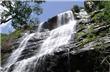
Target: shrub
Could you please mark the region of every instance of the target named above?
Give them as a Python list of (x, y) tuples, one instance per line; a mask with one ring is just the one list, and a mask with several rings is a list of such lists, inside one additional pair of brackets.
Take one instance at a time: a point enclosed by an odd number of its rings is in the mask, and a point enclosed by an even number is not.
[(73, 8), (74, 12), (78, 13), (79, 12), (80, 12), (79, 6), (78, 5), (74, 5)]

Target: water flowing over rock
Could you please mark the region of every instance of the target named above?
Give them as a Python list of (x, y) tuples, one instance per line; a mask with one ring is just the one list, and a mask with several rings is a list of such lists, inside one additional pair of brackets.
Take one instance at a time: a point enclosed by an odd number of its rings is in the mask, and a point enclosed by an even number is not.
[[(67, 11), (69, 12), (65, 12), (59, 15), (58, 14), (58, 19), (60, 18), (63, 19), (60, 17), (66, 18), (62, 20), (58, 20), (58, 27), (59, 25), (60, 27), (57, 28), (52, 30), (50, 33), (50, 35), (43, 43), (41, 47), (40, 53), (39, 53), (41, 56), (46, 54), (51, 53), (56, 50), (57, 52), (59, 48), (59, 47), (64, 45), (68, 44), (70, 39), (71, 39), (72, 34), (74, 34), (75, 30), (76, 21), (75, 21), (71, 11)], [(63, 24), (66, 24), (62, 26), (61, 25)], [(62, 23), (63, 22), (65, 23)]]
[[(13, 52), (7, 61), (6, 65), (4, 65), (4, 67), (3, 72), (50, 72), (46, 69), (48, 69), (46, 61), (48, 58), (51, 59), (51, 57), (55, 57), (53, 56), (58, 52), (65, 50), (62, 46), (68, 45), (71, 38), (74, 35), (75, 31), (75, 27), (77, 23), (76, 19), (75, 21), (74, 19), (72, 11), (68, 11), (63, 13), (58, 14), (57, 19), (58, 19), (57, 22), (57, 28), (53, 29), (54, 30), (44, 32), (40, 32), (43, 22), (38, 28), (38, 32), (27, 35), (29, 34), (27, 34), (24, 39), (20, 44), (18, 48), (14, 51)], [(41, 66), (45, 65), (44, 66), (44, 67)]]
[[(23, 37), (19, 39), (21, 39), (22, 40), (21, 43), (18, 39), (17, 44), (18, 45), (19, 44), (19, 46), (13, 50), (12, 54), (9, 57), (3, 66), (0, 70), (3, 72), (108, 72), (110, 66), (104, 60), (107, 60), (110, 62), (109, 56), (110, 54), (110, 24), (100, 23), (96, 23), (93, 21), (91, 21), (91, 18), (97, 13), (103, 12), (101, 11), (95, 12), (94, 15), (88, 15), (86, 11), (85, 10), (81, 10), (80, 12), (73, 16), (73, 13), (75, 12), (69, 11), (68, 11), (61, 13), (56, 16), (52, 17), (52, 18), (45, 22), (42, 22), (37, 28), (37, 30), (32, 31), (34, 32), (25, 33)], [(75, 19), (76, 18), (74, 16), (80, 17)], [(101, 58), (103, 57), (104, 59), (103, 61)]]
[(24, 38), (25, 37), (24, 39), (20, 44), (18, 48), (14, 51), (13, 52), (9, 58), (8, 59), (6, 66), (10, 67), (12, 65), (16, 62), (18, 58), (21, 54), (22, 52), (25, 48), (28, 41), (34, 34), (33, 32), (32, 34), (28, 35), (29, 34), (25, 34)]

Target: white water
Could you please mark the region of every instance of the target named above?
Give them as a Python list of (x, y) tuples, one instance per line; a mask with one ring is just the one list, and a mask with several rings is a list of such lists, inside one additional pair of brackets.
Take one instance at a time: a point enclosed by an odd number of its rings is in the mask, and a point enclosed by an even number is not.
[(6, 66), (10, 67), (11, 65), (15, 63), (21, 54), (21, 53), (25, 48), (28, 41), (32, 36), (34, 36), (35, 33), (33, 33), (29, 35), (27, 34), (26, 33), (24, 37), (26, 37), (24, 39), (20, 44), (18, 48), (14, 51), (13, 51), (11, 55), (8, 59)]
[[(22, 51), (24, 50), (28, 40), (34, 35), (34, 34), (35, 33), (31, 34), (24, 39), (21, 43), (18, 49), (14, 51), (10, 57), (9, 62), (8, 60), (8, 65), (10, 64), (14, 64), (14, 68), (11, 72), (34, 72), (34, 70), (32, 71), (31, 68), (35, 68), (36, 65), (38, 60), (43, 56), (50, 54), (50, 55), (54, 53), (52, 52), (54, 52), (60, 49), (59, 47), (64, 45), (68, 44), (70, 39), (71, 39), (72, 34), (74, 34), (75, 30), (76, 23), (76, 19), (75, 21), (73, 15), (72, 11), (69, 11), (62, 13), (58, 15), (58, 22), (57, 22), (58, 24), (56, 25), (61, 26), (57, 28), (50, 31), (50, 33), (49, 37), (45, 40), (44, 41), (41, 46), (40, 49), (37, 54), (29, 58), (21, 60), (21, 61), (16, 62), (18, 57), (19, 57)], [(3, 71), (5, 72), (9, 72), (8, 70)], [(62, 19), (63, 17), (63, 21)]]
[(44, 22), (41, 22), (38, 27), (38, 30), (36, 31), (40, 32), (42, 28)]
[(60, 22), (57, 22), (61, 24), (65, 24), (64, 25), (59, 27), (55, 29), (50, 32), (50, 36), (44, 41), (42, 45), (38, 55), (39, 57), (45, 55), (45, 54), (49, 54), (59, 49), (60, 46), (68, 44), (69, 41), (72, 35), (75, 31), (74, 28), (75, 30), (74, 26), (75, 28), (76, 22), (74, 19), (73, 15), (71, 11), (66, 11), (68, 12), (60, 13), (62, 14), (58, 15), (58, 19), (61, 18), (62, 18), (63, 15), (63, 18), (67, 19), (65, 18), (69, 19), (68, 20), (67, 24), (64, 19), (63, 21), (65, 22), (63, 23), (62, 23), (62, 19), (61, 22), (59, 19), (58, 21)]
[(74, 19), (72, 11), (68, 11), (58, 14), (57, 19), (57, 25), (58, 27), (64, 25), (62, 24), (67, 24), (66, 21), (68, 22), (69, 20), (72, 21)]

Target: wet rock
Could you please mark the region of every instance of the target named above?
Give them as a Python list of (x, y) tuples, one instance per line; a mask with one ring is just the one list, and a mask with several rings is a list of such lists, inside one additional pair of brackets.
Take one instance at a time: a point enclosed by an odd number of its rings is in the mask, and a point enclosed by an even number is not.
[(44, 22), (43, 27), (45, 29), (47, 29), (51, 30), (55, 28), (56, 28), (57, 24), (57, 16), (53, 16), (55, 17), (50, 18), (48, 21)]
[[(84, 23), (83, 21), (79, 22), (81, 24), (78, 24), (76, 28), (76, 32), (74, 36), (73, 34), (71, 37), (71, 39), (67, 45), (64, 45), (55, 50), (54, 53), (50, 54), (47, 54), (39, 58), (36, 64), (36, 60), (35, 62), (35, 68), (32, 66), (30, 70), (34, 72), (79, 72), (77, 71), (82, 72), (107, 72), (109, 68), (110, 67), (106, 64), (100, 65), (102, 58), (100, 61), (100, 58), (105, 57), (110, 54), (110, 38), (109, 33), (106, 33), (105, 36), (100, 36), (100, 33), (105, 30), (109, 28), (110, 28), (110, 25), (104, 25), (102, 24), (96, 25), (96, 23), (92, 23), (89, 21), (84, 20)], [(30, 58), (31, 57), (38, 53), (40, 47), (43, 42), (49, 35), (49, 31), (45, 29), (47, 29), (51, 30), (55, 28), (57, 24), (56, 23), (57, 18), (56, 16), (54, 17), (43, 24), (43, 28), (46, 28), (40, 33), (36, 33), (28, 42), (25, 49), (22, 52), (19, 58), (18, 57), (18, 62), (24, 59)], [(18, 46), (19, 42), (20, 41), (16, 41), (13, 45), (15, 46), (15, 48)], [(85, 14), (85, 16), (78, 19), (83, 19), (87, 14)], [(4, 57), (9, 57), (9, 53), (8, 52), (7, 56)], [(14, 67), (14, 65), (12, 65), (12, 70)], [(89, 18), (90, 17), (85, 18), (88, 20)], [(9, 71), (11, 72), (11, 70)], [(92, 27), (94, 28), (91, 28)]]

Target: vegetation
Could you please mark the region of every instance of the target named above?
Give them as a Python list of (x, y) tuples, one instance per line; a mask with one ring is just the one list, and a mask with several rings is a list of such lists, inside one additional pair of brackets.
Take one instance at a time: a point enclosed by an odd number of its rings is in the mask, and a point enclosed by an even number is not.
[(17, 31), (10, 33), (12, 34), (7, 35), (9, 34), (1, 34), (1, 38), (0, 36), (1, 40), (1, 47), (4, 48), (10, 48), (11, 47), (13, 42), (20, 37), (21, 37), (21, 34), (23, 30), (15, 30)]
[(97, 8), (96, 7), (92, 0), (85, 0), (84, 3), (85, 9), (88, 13), (93, 11)]
[[(105, 9), (104, 10), (104, 11), (97, 14), (92, 18), (96, 21), (95, 22), (97, 21), (98, 23), (98, 21), (101, 22), (106, 22), (108, 25), (110, 22), (110, 1), (106, 1), (104, 2), (100, 2), (102, 7), (101, 8)], [(99, 6), (99, 10), (100, 8), (100, 4), (97, 6)]]
[[(110, 62), (110, 39), (109, 41), (110, 37), (110, 1), (94, 1), (90, 0), (90, 2), (92, 5), (90, 8), (86, 2), (85, 3), (85, 8), (87, 12), (91, 14), (92, 12), (103, 9), (103, 11), (96, 13), (92, 18), (93, 22), (92, 22), (88, 24), (79, 24), (78, 31), (77, 31), (75, 40), (76, 42), (77, 48), (83, 48), (88, 45), (88, 47), (94, 48), (95, 49), (94, 51), (96, 52), (87, 53), (90, 54), (92, 59), (95, 63), (94, 64), (94, 72), (109, 72)], [(1, 41), (2, 41), (1, 43), (3, 48), (9, 48), (13, 45), (9, 43), (11, 43), (20, 37), (21, 37), (21, 33), (25, 31), (24, 29), (17, 29), (16, 31), (8, 35), (5, 34), (1, 34)], [(13, 22), (15, 19), (15, 24), (19, 23), (20, 24), (17, 25), (22, 24), (21, 26), (24, 26), (24, 25), (23, 21), (19, 21), (21, 20), (14, 18), (13, 17)], [(32, 10), (27, 8), (27, 9), (24, 10), (23, 13), (29, 14), (33, 11)], [(80, 9), (79, 8), (78, 6), (75, 6), (73, 7), (74, 11), (78, 13)], [(26, 31), (27, 30), (33, 29), (32, 28), (32, 27), (30, 24), (29, 26), (25, 26)], [(26, 17), (24, 17), (26, 23)], [(93, 42), (93, 43), (91, 46), (90, 43)], [(17, 15), (17, 16), (21, 16), (22, 14), (21, 15)], [(14, 27), (19, 27), (17, 26), (16, 26)], [(38, 13), (39, 14), (42, 12)], [(28, 24), (27, 22), (26, 25)], [(23, 22), (21, 23), (19, 22)], [(87, 61), (89, 61), (88, 59)]]
[[(1, 34), (0, 41), (2, 49), (3, 48), (11, 48), (13, 41), (14, 41), (20, 37), (21, 37), (21, 34), (27, 30), (32, 30), (33, 28), (33, 23), (38, 23), (39, 21), (40, 20), (36, 19), (36, 22), (35, 22), (31, 20), (29, 20), (30, 15), (32, 12), (33, 11), (38, 15), (42, 14), (43, 10), (40, 5), (41, 4), (46, 1), (42, 0), (40, 1), (34, 1), (32, 2), (36, 5), (32, 8), (33, 7), (29, 6), (30, 1), (2, 1), (0, 4), (1, 5), (4, 7), (5, 7), (9, 10), (6, 10), (2, 13), (1, 18), (1, 24), (10, 21), (8, 20), (12, 20), (12, 26), (16, 29), (15, 32), (13, 32), (9, 34)], [(11, 18), (9, 17), (10, 15), (11, 17)]]
[(1, 34), (0, 41), (2, 49), (3, 48), (10, 48), (11, 47), (13, 42), (17, 39), (21, 37), (23, 32), (30, 31), (34, 28), (33, 27), (32, 25), (28, 25), (28, 27), (27, 25), (25, 29), (17, 29), (13, 32), (9, 34)]
[[(30, 4), (29, 6), (29, 1), (2, 1), (1, 5), (4, 7), (5, 7), (9, 10), (5, 10), (2, 14), (1, 19), (2, 17), (1, 23), (4, 23), (12, 19), (13, 27), (17, 29), (18, 28), (23, 28), (29, 24), (29, 22), (33, 23), (35, 22), (31, 20), (29, 21), (29, 17), (33, 10), (37, 15), (38, 15), (42, 14), (43, 10), (40, 5), (40, 4), (44, 2), (45, 1), (40, 0), (42, 1), (32, 1), (35, 3), (35, 7), (33, 8), (31, 8)], [(8, 19), (7, 19), (10, 15), (12, 17)], [(40, 21), (37, 19), (36, 22), (37, 23)]]
[(74, 5), (72, 9), (73, 10), (75, 11), (73, 12), (79, 13), (80, 11), (80, 9), (78, 5)]
[[(94, 16), (92, 16), (92, 18), (93, 22), (86, 25), (87, 24), (80, 24), (78, 28), (80, 28), (77, 33), (76, 36), (76, 42), (77, 42), (79, 43), (75, 43), (80, 47), (78, 48), (83, 48), (88, 45), (92, 48), (95, 48), (95, 52), (89, 53), (91, 56), (95, 56), (91, 59), (95, 62), (94, 67), (94, 72), (96, 71), (99, 72), (108, 72), (110, 71), (109, 67), (110, 68), (110, 44), (109, 40), (110, 36), (109, 37), (110, 33), (110, 1), (98, 1), (87, 0), (86, 2), (85, 0), (85, 7), (86, 11), (90, 14), (93, 12), (100, 10), (104, 10), (102, 11), (100, 11), (94, 14)], [(90, 9), (88, 5), (87, 5), (87, 2), (90, 1), (92, 3), (93, 3), (92, 9), (91, 7)], [(92, 45), (90, 44), (93, 43)]]

